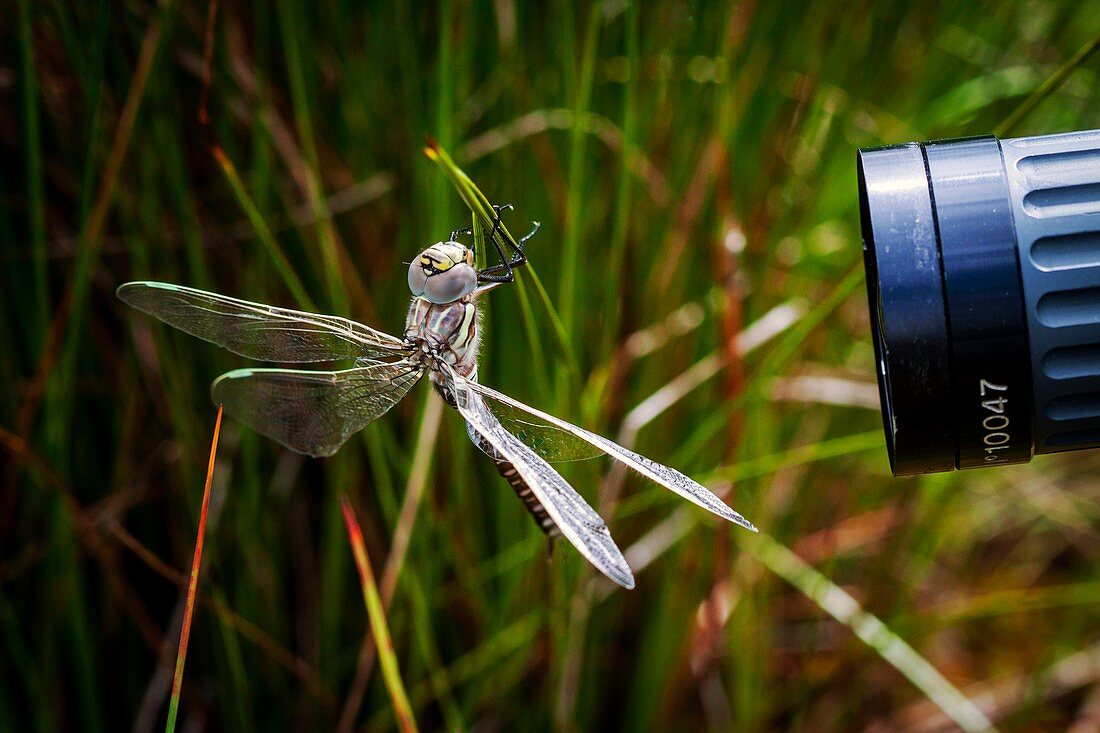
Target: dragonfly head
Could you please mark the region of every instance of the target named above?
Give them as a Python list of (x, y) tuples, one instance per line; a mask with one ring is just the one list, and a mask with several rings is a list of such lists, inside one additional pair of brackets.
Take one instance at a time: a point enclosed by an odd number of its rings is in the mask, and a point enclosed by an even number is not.
[(472, 250), (459, 242), (449, 241), (436, 243), (424, 251), (410, 265), (408, 276), (408, 284), (413, 295), (422, 297), (434, 304), (445, 304), (454, 302), (472, 293), (477, 285), (477, 272), (474, 266), (474, 256)]

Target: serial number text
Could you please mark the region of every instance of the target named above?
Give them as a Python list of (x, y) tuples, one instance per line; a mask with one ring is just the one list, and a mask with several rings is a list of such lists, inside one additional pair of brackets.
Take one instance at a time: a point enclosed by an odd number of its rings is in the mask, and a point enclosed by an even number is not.
[(981, 403), (983, 410), (989, 412), (982, 418), (982, 441), (985, 453), (984, 460), (988, 465), (1007, 461), (1001, 452), (1008, 449), (1011, 442), (1011, 436), (1009, 432), (1010, 421), (1006, 413), (1008, 401), (1007, 393), (1008, 386), (994, 383), (984, 379), (979, 380)]

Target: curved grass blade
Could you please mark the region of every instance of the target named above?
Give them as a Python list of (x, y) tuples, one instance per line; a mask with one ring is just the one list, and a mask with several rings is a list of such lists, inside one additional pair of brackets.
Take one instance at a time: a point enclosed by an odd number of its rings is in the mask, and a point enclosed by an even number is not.
[(205, 483), (190, 577), (188, 585), (183, 619), (166, 725), (166, 733), (173, 733), (177, 717), (187, 651), (200, 571), (213, 474), (223, 409), (219, 404), (216, 418)]
[(417, 727), (403, 682), (386, 621), (385, 612), (360, 528), (346, 494), (341, 494), (341, 504), (350, 542), (360, 578), (367, 613), (378, 651), (387, 690), (390, 696), (398, 726), (405, 733), (415, 733)]
[(1081, 48), (1038, 87), (995, 128), (994, 134), (998, 137), (1003, 137), (1011, 132), (1019, 122), (1063, 84), (1073, 71), (1079, 67), (1095, 52), (1100, 48), (1100, 34), (1097, 34)]
[(768, 535), (762, 534), (742, 543), (742, 547), (773, 572), (795, 587), (832, 617), (849, 628), (859, 638), (896, 669), (930, 699), (963, 730), (972, 733), (995, 730), (993, 724), (977, 705), (948, 680), (924, 657), (876, 616), (863, 609), (859, 602), (792, 551)]

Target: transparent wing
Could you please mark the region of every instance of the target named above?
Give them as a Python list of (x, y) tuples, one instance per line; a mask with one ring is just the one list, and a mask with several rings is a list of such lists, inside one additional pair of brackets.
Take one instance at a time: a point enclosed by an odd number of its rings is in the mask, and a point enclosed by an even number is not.
[[(564, 430), (523, 410), (517, 409), (498, 401), (493, 405), (492, 412), (507, 431), (549, 463), (557, 463), (590, 459), (604, 454), (600, 449)], [(471, 434), (471, 439), (478, 448), (492, 457), (482, 446), (475, 436)]]
[(628, 589), (634, 586), (633, 575), (602, 518), (550, 465), (506, 430), (487, 407), (479, 394), (467, 388), (472, 383), (462, 379), (448, 370), (455, 379), (453, 386), (457, 407), (471, 429), (484, 438), (502, 458), (514, 466), (564, 536), (599, 570), (616, 583)]
[(339, 371), (314, 371), (279, 369), (240, 369), (224, 374), (213, 383), (210, 391), (215, 402), (223, 404), (227, 413), (246, 425), (296, 452), (313, 456), (333, 455), (349, 437), (386, 412), (404, 396), (420, 378), (423, 372), (420, 366), (408, 361), (375, 365)]
[(158, 282), (130, 282), (118, 287), (117, 294), (124, 302), (176, 328), (246, 357), (266, 361), (290, 363), (304, 363), (364, 358), (389, 359), (406, 356), (409, 349), (401, 340), (345, 318), (309, 313), (241, 300), (188, 287)]
[(737, 512), (733, 510), (714, 494), (696, 481), (676, 470), (658, 463), (622, 447), (610, 440), (524, 404), (504, 394), (478, 383), (463, 379), (456, 375), (456, 380), (461, 380), (465, 387), (483, 397), (489, 404), (494, 412), (507, 408), (528, 414), (534, 418), (552, 425), (593, 446), (675, 493), (715, 514), (752, 531), (757, 531), (754, 525)]

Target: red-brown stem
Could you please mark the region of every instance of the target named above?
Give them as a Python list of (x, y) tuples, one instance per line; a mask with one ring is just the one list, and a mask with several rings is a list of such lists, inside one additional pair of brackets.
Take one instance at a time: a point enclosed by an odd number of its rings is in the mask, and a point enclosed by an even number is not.
[(166, 724), (166, 733), (174, 731), (179, 702), (191, 626), (198, 584), (212, 481), (223, 410), (219, 403), (210, 452), (193, 558), (187, 594), (171, 694), (168, 718)]

